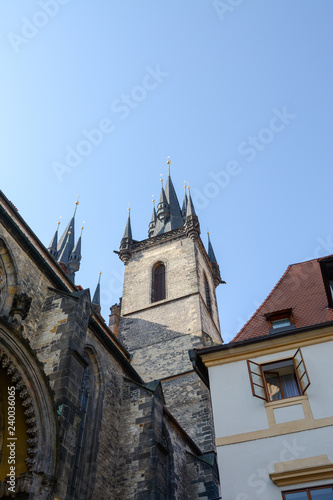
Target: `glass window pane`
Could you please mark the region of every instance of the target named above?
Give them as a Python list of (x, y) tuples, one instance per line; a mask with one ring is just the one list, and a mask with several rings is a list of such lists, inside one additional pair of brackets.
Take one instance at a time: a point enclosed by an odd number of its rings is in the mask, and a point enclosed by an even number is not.
[(285, 499), (288, 500), (308, 500), (308, 497), (306, 492), (292, 492), (294, 493), (289, 493), (285, 494)]
[(272, 321), (272, 327), (273, 329), (278, 328), (289, 326), (290, 326), (290, 322), (289, 318), (283, 318), (285, 319), (276, 320)]
[(312, 500), (333, 500), (333, 491), (331, 487), (327, 488), (326, 488), (315, 490), (311, 490), (310, 488), (311, 494), (311, 496)]
[(266, 381), (269, 394), (270, 398), (270, 400), (277, 400), (282, 399), (282, 395), (279, 382), (278, 377), (272, 374), (266, 374)]

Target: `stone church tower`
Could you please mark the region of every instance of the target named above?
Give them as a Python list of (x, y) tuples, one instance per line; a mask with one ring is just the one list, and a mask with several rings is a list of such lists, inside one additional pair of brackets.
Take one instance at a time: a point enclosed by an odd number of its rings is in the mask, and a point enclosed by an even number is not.
[(187, 433), (206, 454), (214, 450), (214, 441), (212, 415), (208, 389), (195, 372), (189, 357), (189, 349), (214, 345), (222, 343), (215, 290), (222, 280), (210, 240), (206, 251), (200, 237), (200, 228), (189, 190), (187, 195), (185, 190), (184, 202), (181, 210), (170, 174), (170, 162), (169, 167), (169, 173), (164, 189), (163, 182), (157, 211), (154, 206), (147, 239), (138, 242), (133, 239), (129, 214), (124, 234), (120, 246), (119, 256), (125, 265), (125, 274), (122, 300), (119, 339), (132, 355), (132, 365), (146, 382), (161, 380), (166, 405)]

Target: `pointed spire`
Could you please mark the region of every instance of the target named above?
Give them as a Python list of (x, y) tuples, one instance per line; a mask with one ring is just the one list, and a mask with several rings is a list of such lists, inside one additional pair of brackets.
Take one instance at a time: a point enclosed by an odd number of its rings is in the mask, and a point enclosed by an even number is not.
[(186, 217), (192, 216), (196, 216), (196, 214), (192, 200), (190, 192), (190, 188), (188, 185), (188, 199), (187, 206)]
[(208, 240), (208, 255), (210, 262), (214, 263), (218, 263), (217, 262), (214, 252), (211, 242), (210, 238), (210, 234), (207, 230)]
[(149, 224), (148, 234), (149, 238), (152, 236), (153, 236), (154, 230), (156, 225), (157, 215), (155, 207), (155, 200), (153, 195), (153, 201), (152, 199), (153, 205), (153, 210), (151, 220)]
[(128, 208), (128, 217), (123, 237), (120, 243), (119, 257), (124, 263), (126, 265), (131, 256), (131, 251), (133, 242), (132, 235), (131, 225), (130, 214), (130, 208)]
[(75, 203), (75, 207), (73, 215), (64, 232), (58, 244), (57, 250), (58, 252), (58, 256), (57, 260), (62, 263), (66, 265), (70, 254), (74, 248), (75, 240), (74, 234), (75, 218), (76, 213), (79, 203), (78, 199)]
[(98, 282), (93, 298), (92, 303), (100, 307), (100, 285), (102, 272), (99, 273), (99, 278)]
[(65, 231), (59, 243), (58, 248), (58, 256), (57, 261), (67, 266), (69, 257), (72, 250), (74, 246), (74, 219), (72, 218)]
[(185, 190), (183, 203), (182, 207), (182, 211), (181, 211), (183, 219), (184, 220), (186, 219), (187, 207), (188, 200), (187, 195), (186, 188), (187, 190), (186, 181), (184, 181), (184, 186)]
[(211, 263), (213, 275), (214, 284), (215, 288), (220, 284), (225, 284), (225, 281), (222, 280), (218, 263), (217, 262), (213, 248), (210, 239), (210, 235), (207, 227), (208, 243), (208, 257)]
[(167, 201), (169, 205), (170, 215), (170, 230), (176, 229), (182, 226), (184, 222), (183, 219), (178, 199), (176, 192), (173, 185), (170, 172), (170, 168), (171, 162), (169, 156), (167, 161), (168, 169), (168, 176), (165, 188), (165, 193)]
[(48, 248), (50, 254), (55, 258), (57, 257), (57, 253), (58, 235), (58, 231), (60, 223), (60, 219), (57, 224), (57, 228), (53, 237)]
[(130, 206), (128, 209), (128, 217), (123, 236), (123, 238), (127, 238), (132, 239), (131, 221), (130, 218)]
[(188, 185), (188, 198), (186, 215), (185, 226), (186, 232), (188, 237), (192, 239), (194, 241), (199, 237), (200, 233), (200, 227), (198, 218), (196, 214), (190, 193), (190, 189)]
[(161, 190), (159, 202), (157, 208), (157, 216), (164, 224), (169, 218), (170, 213), (169, 206), (163, 186), (163, 179), (161, 176)]

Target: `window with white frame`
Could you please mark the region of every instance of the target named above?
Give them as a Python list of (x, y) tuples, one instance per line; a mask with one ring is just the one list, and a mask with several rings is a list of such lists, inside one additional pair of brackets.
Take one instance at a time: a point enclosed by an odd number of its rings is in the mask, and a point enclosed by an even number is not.
[(303, 395), (310, 384), (310, 382), (302, 354), (299, 348), (292, 358), (281, 359), (274, 362), (259, 364), (251, 360), (247, 360), (250, 379), (253, 396), (257, 397), (266, 401), (273, 401)]

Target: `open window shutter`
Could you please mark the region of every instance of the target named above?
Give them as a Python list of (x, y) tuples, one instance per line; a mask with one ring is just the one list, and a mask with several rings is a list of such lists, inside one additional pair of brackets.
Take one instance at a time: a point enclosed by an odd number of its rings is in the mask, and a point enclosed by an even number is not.
[(253, 361), (247, 360), (247, 363), (253, 396), (257, 397), (266, 401), (268, 401), (266, 386), (261, 366)]
[(310, 382), (306, 368), (301, 351), (299, 348), (293, 357), (293, 360), (296, 374), (300, 387), (302, 394), (304, 394), (304, 393), (310, 384)]

